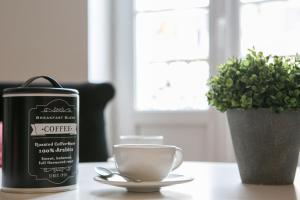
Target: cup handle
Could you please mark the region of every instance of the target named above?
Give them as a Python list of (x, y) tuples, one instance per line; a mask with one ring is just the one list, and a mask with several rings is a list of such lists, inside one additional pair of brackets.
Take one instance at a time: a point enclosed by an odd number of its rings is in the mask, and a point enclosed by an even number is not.
[(182, 164), (183, 160), (183, 152), (181, 148), (176, 147), (175, 158), (175, 160), (173, 164), (172, 171), (176, 169)]

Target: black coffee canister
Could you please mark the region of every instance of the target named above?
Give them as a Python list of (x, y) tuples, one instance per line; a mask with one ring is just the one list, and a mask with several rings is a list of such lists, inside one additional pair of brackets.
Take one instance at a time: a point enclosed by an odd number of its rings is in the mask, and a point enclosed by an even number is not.
[[(3, 155), (2, 184), (2, 190), (8, 192), (52, 192), (70, 190), (75, 189), (77, 180), (79, 119), (79, 98), (77, 90), (64, 88), (53, 79), (47, 76), (38, 76), (30, 79), (21, 86), (16, 88), (10, 88), (3, 91), (4, 104)], [(43, 78), (49, 81), (53, 87), (38, 87), (30, 83), (39, 78)]]

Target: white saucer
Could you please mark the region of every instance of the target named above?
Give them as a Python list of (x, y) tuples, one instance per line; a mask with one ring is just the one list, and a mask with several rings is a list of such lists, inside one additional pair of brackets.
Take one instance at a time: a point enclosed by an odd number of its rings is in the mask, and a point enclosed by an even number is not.
[(168, 177), (161, 181), (157, 181), (137, 182), (129, 182), (120, 177), (116, 176), (111, 177), (113, 178), (104, 179), (98, 176), (94, 176), (94, 180), (100, 182), (104, 184), (120, 187), (124, 187), (125, 188), (130, 192), (155, 192), (159, 191), (161, 187), (163, 187), (178, 184), (189, 182), (193, 180), (193, 178), (182, 175), (176, 174), (170, 174)]

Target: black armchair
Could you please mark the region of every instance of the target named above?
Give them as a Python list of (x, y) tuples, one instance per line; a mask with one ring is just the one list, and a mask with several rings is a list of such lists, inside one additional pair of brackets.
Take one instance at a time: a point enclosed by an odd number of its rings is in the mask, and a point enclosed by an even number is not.
[[(80, 99), (80, 116), (79, 121), (80, 125), (79, 130), (79, 162), (87, 162), (106, 161), (108, 157), (107, 147), (105, 133), (105, 127), (104, 110), (107, 104), (113, 97), (115, 93), (114, 87), (109, 83), (91, 84), (93, 83), (86, 83), (82, 84), (63, 84), (62, 83), (63, 87), (76, 89), (79, 91)], [(2, 98), (3, 89), (7, 88), (16, 87), (21, 85), (21, 83), (0, 83), (0, 121), (3, 121), (3, 96)]]

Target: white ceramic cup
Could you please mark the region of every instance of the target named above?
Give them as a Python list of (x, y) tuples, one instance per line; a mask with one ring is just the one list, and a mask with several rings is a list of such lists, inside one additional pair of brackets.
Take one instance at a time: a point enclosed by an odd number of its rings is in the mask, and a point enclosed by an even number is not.
[(121, 144), (113, 146), (114, 153), (116, 166), (120, 174), (132, 178), (136, 180), (147, 181), (160, 181), (166, 177), (171, 171), (179, 167), (183, 161), (183, 154), (181, 149), (175, 146), (166, 145), (150, 144)]

